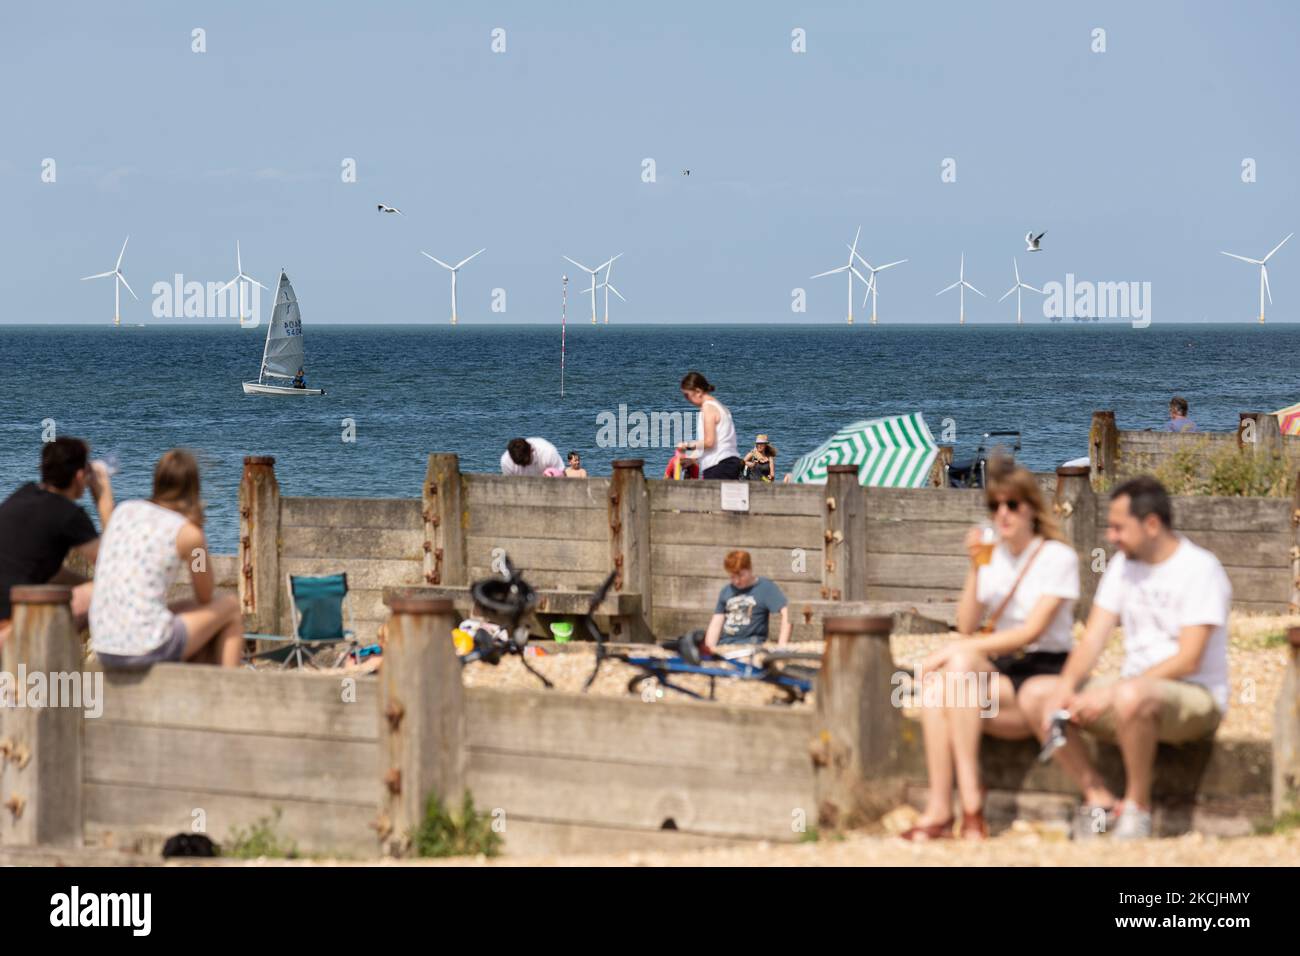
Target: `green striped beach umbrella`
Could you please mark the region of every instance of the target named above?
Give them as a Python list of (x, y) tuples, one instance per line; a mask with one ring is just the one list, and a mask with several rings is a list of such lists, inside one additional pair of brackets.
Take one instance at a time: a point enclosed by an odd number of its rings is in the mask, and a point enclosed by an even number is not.
[(861, 485), (888, 487), (923, 487), (927, 485), (931, 467), (939, 450), (921, 414), (915, 413), (857, 422), (844, 427), (817, 449), (799, 459), (791, 470), (791, 482), (821, 484), (827, 481), (827, 466), (841, 464), (858, 466)]

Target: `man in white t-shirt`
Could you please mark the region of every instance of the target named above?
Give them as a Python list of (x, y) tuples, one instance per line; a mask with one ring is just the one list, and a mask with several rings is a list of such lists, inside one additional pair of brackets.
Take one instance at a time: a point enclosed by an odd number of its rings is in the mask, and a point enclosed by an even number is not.
[(555, 446), (543, 438), (534, 437), (530, 438), (514, 438), (508, 443), (507, 450), (501, 457), (500, 465), (502, 474), (509, 476), (541, 476), (551, 469), (558, 469), (559, 474), (563, 474), (565, 465)]
[[(1053, 713), (1068, 710), (1071, 723), (1119, 744), (1126, 772), (1125, 796), (1119, 804), (1091, 763), (1076, 736), (1071, 732), (1054, 756), (1084, 792), (1084, 816), (1114, 809), (1118, 816), (1113, 836), (1122, 840), (1150, 836), (1152, 775), (1158, 742), (1184, 743), (1213, 735), (1228, 705), (1227, 626), (1232, 586), (1216, 556), (1172, 531), (1170, 496), (1156, 479), (1145, 475), (1119, 485), (1110, 496), (1107, 540), (1118, 549), (1100, 581), (1082, 640), (1069, 657), (1060, 676), (1034, 678), (1021, 691), (1020, 705), (1043, 739), (1047, 737)], [(1120, 678), (1087, 679), (1116, 625), (1123, 626), (1125, 656)]]

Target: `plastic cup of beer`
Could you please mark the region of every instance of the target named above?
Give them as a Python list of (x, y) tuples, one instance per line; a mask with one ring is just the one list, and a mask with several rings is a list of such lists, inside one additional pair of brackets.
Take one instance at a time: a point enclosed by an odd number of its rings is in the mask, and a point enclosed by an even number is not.
[(997, 533), (992, 525), (986, 524), (981, 527), (980, 543), (975, 558), (975, 567), (982, 567), (990, 563), (997, 538)]

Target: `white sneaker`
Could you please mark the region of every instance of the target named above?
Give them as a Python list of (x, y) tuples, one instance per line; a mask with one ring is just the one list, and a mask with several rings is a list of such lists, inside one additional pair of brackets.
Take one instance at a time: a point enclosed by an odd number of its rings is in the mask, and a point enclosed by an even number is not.
[(1124, 801), (1117, 810), (1117, 819), (1111, 838), (1118, 840), (1151, 839), (1153, 831), (1152, 816), (1151, 811), (1142, 809), (1134, 803)]

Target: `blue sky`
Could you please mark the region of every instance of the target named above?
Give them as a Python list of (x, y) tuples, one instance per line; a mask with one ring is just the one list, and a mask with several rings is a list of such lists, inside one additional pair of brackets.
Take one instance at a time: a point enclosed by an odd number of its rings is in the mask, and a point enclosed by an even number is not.
[[(112, 285), (77, 279), (110, 268), (126, 233), (132, 237), (123, 270), (143, 302), (124, 302), (123, 321), (148, 323), (154, 281), (229, 279), (239, 238), (246, 271), (271, 286), (281, 265), (291, 274), (308, 322), (447, 322), (448, 276), (417, 251), (453, 260), (488, 247), (460, 276), (460, 318), (470, 324), (557, 321), (560, 273), (571, 274), (570, 317), (587, 315), (564, 253), (591, 264), (622, 251), (614, 282), (630, 301), (613, 306), (615, 322), (844, 322), (845, 282), (810, 275), (842, 264), (857, 225), (867, 259), (911, 259), (881, 278), (882, 322), (956, 321), (955, 294), (936, 299), (966, 252), (968, 278), (990, 298), (967, 297), (969, 322), (1011, 321), (1015, 300), (995, 301), (1010, 285), (1014, 254), (1026, 280), (1151, 281), (1154, 322), (1251, 320), (1256, 312), (1258, 270), (1217, 254), (1220, 249), (1258, 257), (1297, 227), (1296, 42), (1300, 8), (1290, 3), (1038, 3), (214, 3), (28, 4), (7, 9), (0, 39), (0, 129), (0, 322), (111, 322)], [(1300, 320), (1300, 239), (1271, 261), (1272, 321)], [(1042, 255), (1024, 254), (1025, 230), (1048, 230)], [(791, 313), (791, 289), (807, 289), (807, 313)], [(491, 289), (506, 289), (506, 313), (489, 311)], [(192, 28), (206, 29), (207, 53), (191, 53)], [(55, 158), (58, 182), (41, 183), (41, 161)], [(657, 183), (641, 182), (643, 158), (656, 159)], [(940, 163), (956, 159), (957, 182), (940, 182)], [(1258, 182), (1240, 181), (1244, 157), (1256, 160)], [(791, 52), (793, 28), (806, 30), (807, 53)], [(357, 183), (341, 182), (341, 162), (356, 159)], [(491, 52), (491, 30), (506, 30), (506, 53)], [(1090, 51), (1095, 27), (1106, 29), (1106, 53)], [(406, 217), (378, 215), (378, 201), (402, 207)]]

